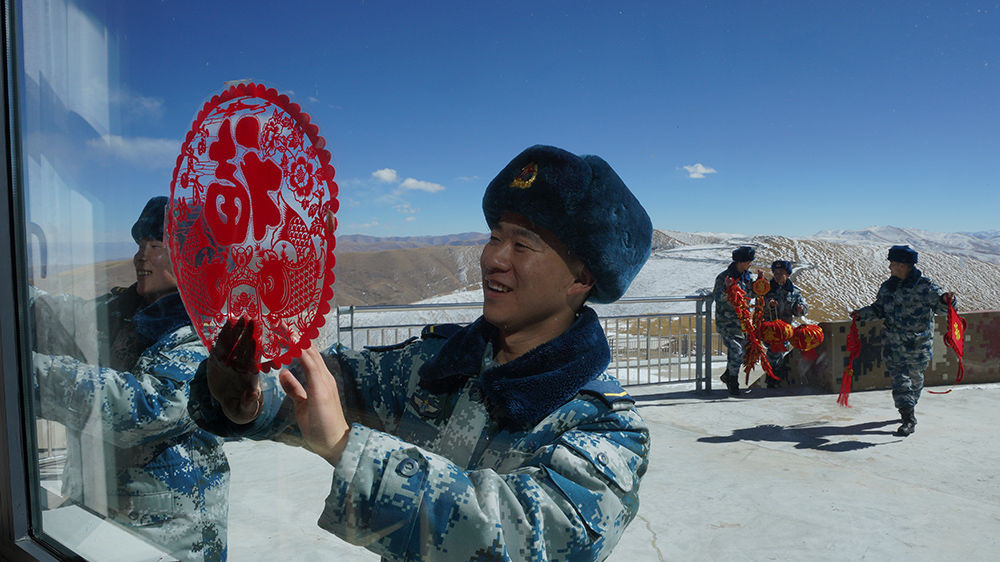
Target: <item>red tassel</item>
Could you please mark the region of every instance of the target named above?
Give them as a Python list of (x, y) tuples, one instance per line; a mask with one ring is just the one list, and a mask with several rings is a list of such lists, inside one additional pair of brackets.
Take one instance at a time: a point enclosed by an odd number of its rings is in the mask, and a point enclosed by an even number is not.
[(843, 373), (841, 386), (839, 395), (837, 400), (838, 404), (844, 407), (850, 407), (848, 401), (852, 386), (853, 370), (849, 365), (848, 367)]
[(846, 346), (849, 356), (847, 365), (843, 373), (841, 387), (837, 402), (842, 406), (846, 407), (850, 407), (848, 401), (851, 390), (853, 374), (853, 361), (860, 355), (861, 343), (857, 325), (857, 320), (853, 319), (846, 342)]

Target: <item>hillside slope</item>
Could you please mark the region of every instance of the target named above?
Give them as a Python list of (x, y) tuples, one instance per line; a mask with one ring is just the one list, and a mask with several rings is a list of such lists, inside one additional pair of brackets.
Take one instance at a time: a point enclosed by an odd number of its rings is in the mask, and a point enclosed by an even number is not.
[[(798, 239), (767, 235), (748, 237), (736, 234), (690, 233), (656, 230), (652, 255), (627, 292), (625, 297), (682, 296), (703, 294), (711, 290), (716, 275), (728, 265), (732, 249), (745, 243), (757, 247), (756, 268), (769, 273), (769, 264), (775, 259), (791, 259), (796, 270), (792, 280), (801, 288), (810, 308), (807, 320), (814, 322), (846, 319), (849, 311), (872, 302), (880, 284), (889, 277), (886, 255), (890, 236), (884, 228), (879, 236), (830, 235)], [(481, 300), (479, 265), (480, 245), (446, 245), (368, 252), (346, 252), (338, 247), (334, 305), (404, 304), (423, 301), (440, 302), (475, 302)], [(960, 310), (1000, 310), (1000, 252), (995, 241), (987, 240), (976, 248), (962, 247), (962, 255), (951, 252), (955, 245), (941, 244), (942, 236), (926, 232), (912, 242), (920, 252), (920, 270), (960, 298)], [(39, 287), (54, 293), (67, 292), (90, 298), (116, 285), (127, 285), (135, 281), (131, 260), (121, 260), (75, 269), (36, 281)], [(620, 305), (598, 307), (605, 313), (619, 313)], [(667, 310), (688, 311), (692, 308), (689, 302)], [(998, 263), (984, 261), (996, 256)], [(438, 237), (453, 243), (453, 237)]]

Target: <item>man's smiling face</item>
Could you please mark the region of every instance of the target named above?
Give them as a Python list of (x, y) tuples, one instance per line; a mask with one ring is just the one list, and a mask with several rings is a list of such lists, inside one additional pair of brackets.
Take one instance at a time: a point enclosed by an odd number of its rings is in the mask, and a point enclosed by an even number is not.
[(139, 247), (133, 259), (136, 272), (138, 294), (143, 297), (146, 302), (150, 303), (167, 294), (177, 290), (177, 283), (172, 270), (168, 249), (161, 240), (144, 239), (139, 242)]
[(549, 232), (534, 225), (521, 215), (506, 212), (491, 231), (490, 239), (484, 248), (480, 260), (483, 279), (484, 304), (483, 313), (486, 320), (505, 334), (544, 330), (555, 320), (562, 322), (575, 316), (576, 308), (589, 288), (580, 289), (579, 279), (583, 265), (571, 257), (566, 247)]

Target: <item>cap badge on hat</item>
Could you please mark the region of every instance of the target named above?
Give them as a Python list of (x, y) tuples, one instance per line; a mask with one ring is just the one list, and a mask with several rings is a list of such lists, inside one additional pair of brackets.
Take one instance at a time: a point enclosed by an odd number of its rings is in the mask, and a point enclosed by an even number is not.
[(522, 168), (520, 173), (513, 180), (509, 186), (524, 189), (529, 188), (533, 183), (537, 177), (538, 167), (536, 163), (532, 162)]

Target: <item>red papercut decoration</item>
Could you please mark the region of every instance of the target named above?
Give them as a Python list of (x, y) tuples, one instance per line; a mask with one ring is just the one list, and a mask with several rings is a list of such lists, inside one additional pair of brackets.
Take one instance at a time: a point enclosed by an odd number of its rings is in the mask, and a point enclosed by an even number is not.
[(337, 191), (330, 153), (310, 117), (286, 97), (261, 84), (237, 84), (207, 102), (197, 116), (181, 148), (171, 183), (171, 198), (166, 228), (175, 274), (184, 304), (202, 341), (211, 349), (226, 320), (245, 318), (253, 321), (258, 366), (263, 370), (287, 364), (317, 337), (333, 295), (335, 237), (326, 227), (326, 214), (338, 211)]
[(849, 354), (847, 365), (842, 375), (842, 382), (840, 391), (837, 402), (842, 406), (846, 407), (850, 407), (848, 401), (852, 386), (853, 370), (853, 361), (860, 355), (861, 347), (861, 342), (857, 325), (857, 320), (853, 319), (846, 342), (846, 347)]

